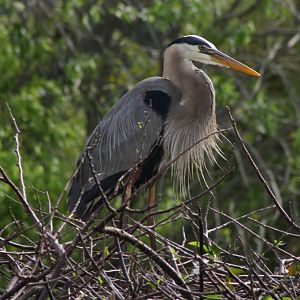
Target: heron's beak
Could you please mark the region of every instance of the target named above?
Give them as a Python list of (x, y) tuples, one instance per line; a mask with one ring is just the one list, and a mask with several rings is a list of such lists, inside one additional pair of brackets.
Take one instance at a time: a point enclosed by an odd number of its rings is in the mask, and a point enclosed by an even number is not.
[(236, 60), (218, 50), (214, 50), (214, 52), (210, 54), (211, 59), (218, 64), (242, 72), (250, 75), (258, 77), (262, 75), (260, 74), (251, 68)]

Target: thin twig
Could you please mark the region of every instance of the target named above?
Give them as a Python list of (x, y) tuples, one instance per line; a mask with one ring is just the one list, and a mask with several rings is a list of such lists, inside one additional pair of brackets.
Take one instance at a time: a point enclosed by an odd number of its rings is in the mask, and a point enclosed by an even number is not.
[[(188, 288), (182, 278), (177, 273), (164, 259), (148, 246), (123, 230), (117, 228), (111, 227), (104, 227), (103, 232), (107, 233), (112, 235), (123, 239), (135, 246), (145, 253), (148, 257), (148, 258), (152, 260), (156, 263), (179, 285), (188, 289)], [(191, 295), (190, 294), (187, 289), (187, 291), (181, 293), (185, 296), (186, 299), (192, 299)]]
[(294, 222), (283, 208), (277, 199), (275, 195), (269, 186), (267, 182), (261, 173), (259, 169), (254, 161), (245, 144), (238, 130), (236, 122), (233, 117), (231, 113), (230, 109), (227, 105), (228, 114), (234, 130), (242, 148), (251, 165), (255, 171), (257, 175), (257, 176), (261, 182), (267, 193), (271, 198), (281, 214), (289, 224), (293, 226), (297, 231), (300, 231), (300, 227)]

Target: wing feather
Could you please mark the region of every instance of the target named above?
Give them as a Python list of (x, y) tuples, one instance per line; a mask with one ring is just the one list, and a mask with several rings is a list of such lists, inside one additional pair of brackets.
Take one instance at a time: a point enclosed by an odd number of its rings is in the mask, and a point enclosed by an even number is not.
[[(86, 146), (77, 163), (77, 169), (73, 177), (68, 196), (68, 208), (72, 211), (79, 202), (79, 207), (88, 203), (80, 203), (90, 201), (100, 195), (95, 195), (92, 190), (96, 185), (91, 167), (91, 164), (99, 182), (102, 184), (109, 177), (124, 173), (138, 163), (147, 159), (160, 138), (163, 128), (165, 119), (168, 111), (167, 106), (180, 102), (181, 95), (179, 90), (167, 79), (160, 77), (151, 77), (141, 82), (123, 96), (120, 100), (100, 122), (92, 133), (87, 142)], [(91, 199), (84, 199), (85, 195), (93, 195)], [(91, 162), (87, 154), (88, 150)]]

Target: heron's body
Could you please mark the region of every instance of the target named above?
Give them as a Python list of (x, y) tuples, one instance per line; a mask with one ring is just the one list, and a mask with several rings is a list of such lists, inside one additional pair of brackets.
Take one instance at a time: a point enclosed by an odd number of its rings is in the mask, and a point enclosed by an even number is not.
[[(203, 178), (203, 171), (205, 167), (205, 160), (214, 161), (214, 154), (219, 152), (216, 120), (215, 113), (215, 94), (212, 82), (204, 72), (196, 68), (191, 62), (195, 53), (190, 50), (196, 45), (204, 45), (210, 51), (217, 51), (214, 46), (202, 38), (195, 36), (188, 36), (177, 40), (166, 49), (165, 53), (163, 77), (155, 77), (149, 78), (137, 84), (133, 89), (126, 93), (98, 125), (88, 140), (86, 147), (79, 160), (69, 193), (69, 210), (75, 210), (79, 218), (86, 219), (98, 207), (102, 205), (103, 199), (103, 194), (108, 197), (113, 193), (117, 194), (122, 192), (122, 182), (126, 182), (133, 169), (138, 170), (137, 177), (133, 184), (133, 188), (139, 187), (167, 166), (169, 162), (177, 158), (176, 162), (172, 165), (175, 177), (181, 190), (185, 192), (194, 168)], [(193, 47), (189, 49), (184, 46), (186, 42)], [(207, 60), (205, 53), (201, 58)]]

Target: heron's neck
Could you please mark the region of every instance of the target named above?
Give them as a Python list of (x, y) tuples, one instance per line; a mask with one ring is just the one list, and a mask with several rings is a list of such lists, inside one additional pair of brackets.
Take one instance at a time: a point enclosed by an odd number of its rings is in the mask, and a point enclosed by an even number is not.
[(163, 77), (164, 77), (170, 80), (184, 93), (187, 88), (188, 88), (185, 83), (186, 83), (186, 79), (193, 76), (196, 68), (195, 67), (190, 60), (186, 59), (181, 56), (179, 51), (175, 48), (172, 47), (165, 50), (164, 61)]
[(206, 111), (206, 116), (210, 117), (214, 112), (215, 108), (214, 97), (214, 90), (212, 82), (204, 72), (196, 68), (191, 61), (181, 56), (179, 50), (175, 48), (171, 47), (165, 50), (163, 77), (168, 79), (182, 91), (182, 97), (181, 104), (183, 109), (184, 107), (183, 113), (188, 113), (192, 117), (198, 118), (201, 114), (201, 119), (205, 119), (203, 115), (203, 111)]

